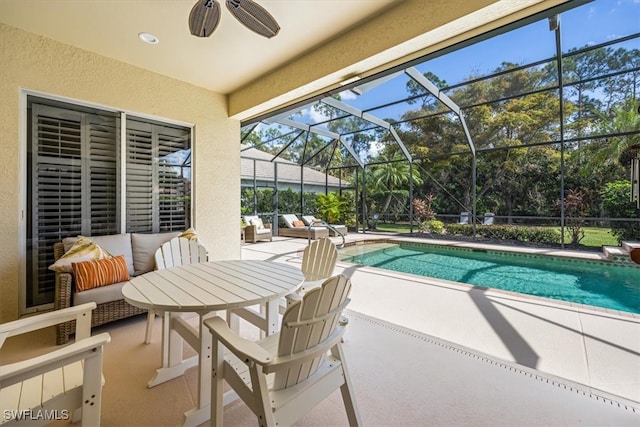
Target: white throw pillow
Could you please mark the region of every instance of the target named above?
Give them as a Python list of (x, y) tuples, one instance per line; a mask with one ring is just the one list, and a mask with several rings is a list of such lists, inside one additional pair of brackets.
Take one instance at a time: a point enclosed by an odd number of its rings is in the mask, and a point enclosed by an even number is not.
[(302, 220), (306, 226), (311, 225), (312, 225), (317, 221), (319, 221), (312, 215), (305, 215), (307, 216), (302, 216)]
[(262, 220), (263, 219), (257, 218), (251, 220), (251, 224), (249, 225), (257, 226), (255, 227), (259, 230), (261, 230), (265, 228)]

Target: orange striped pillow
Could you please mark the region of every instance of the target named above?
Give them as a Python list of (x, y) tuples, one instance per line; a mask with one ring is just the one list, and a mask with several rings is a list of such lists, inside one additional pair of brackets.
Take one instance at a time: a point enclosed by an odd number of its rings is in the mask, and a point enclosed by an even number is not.
[(94, 288), (104, 286), (129, 280), (128, 268), (123, 254), (112, 258), (93, 261), (87, 261), (76, 263), (72, 263), (72, 268), (76, 286), (76, 292), (80, 292)]

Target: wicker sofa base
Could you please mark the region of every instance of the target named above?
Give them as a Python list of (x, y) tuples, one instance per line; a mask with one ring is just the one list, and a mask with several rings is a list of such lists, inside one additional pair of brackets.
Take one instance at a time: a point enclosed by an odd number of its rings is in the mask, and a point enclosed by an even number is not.
[[(148, 312), (147, 310), (132, 306), (122, 299), (101, 304), (98, 304), (96, 309), (92, 311), (92, 316), (91, 327), (99, 326), (113, 321)], [(75, 321), (70, 321), (56, 326), (56, 341), (57, 345), (61, 345), (67, 343), (72, 335), (75, 333)]]

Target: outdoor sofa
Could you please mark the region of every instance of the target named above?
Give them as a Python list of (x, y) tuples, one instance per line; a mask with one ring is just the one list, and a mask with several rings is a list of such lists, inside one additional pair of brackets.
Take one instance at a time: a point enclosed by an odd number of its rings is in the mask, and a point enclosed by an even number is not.
[[(57, 310), (90, 302), (94, 302), (98, 305), (92, 312), (92, 327), (146, 312), (146, 310), (128, 304), (123, 298), (121, 289), (128, 280), (77, 292), (73, 273), (65, 271), (55, 271), (55, 291), (54, 308)], [(128, 276), (134, 276), (155, 270), (155, 252), (162, 244), (174, 237), (181, 236), (181, 232), (154, 233), (153, 234), (133, 233), (87, 237), (88, 239), (113, 256), (124, 255)], [(75, 331), (75, 320), (57, 325), (56, 334), (57, 344), (64, 344)], [(74, 245), (80, 237), (71, 237), (54, 244), (54, 260), (59, 261)]]

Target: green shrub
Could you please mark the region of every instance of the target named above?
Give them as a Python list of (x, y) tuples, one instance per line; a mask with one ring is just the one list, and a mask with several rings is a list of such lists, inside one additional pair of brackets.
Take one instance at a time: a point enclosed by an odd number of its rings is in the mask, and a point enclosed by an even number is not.
[[(499, 240), (507, 240), (536, 243), (553, 244), (559, 244), (561, 241), (560, 233), (556, 230), (547, 228), (539, 227), (513, 226), (509, 225), (488, 225), (490, 226), (476, 225), (476, 237), (491, 238)], [(473, 227), (469, 224), (448, 224), (446, 229), (450, 235), (473, 236)]]
[[(628, 181), (616, 181), (605, 184), (605, 187), (601, 194), (603, 202), (603, 207), (607, 215), (613, 218), (634, 218), (638, 217), (638, 210), (635, 203), (631, 201), (630, 197), (631, 193), (631, 183)], [(618, 243), (625, 239), (636, 240), (640, 238), (640, 223), (628, 221), (612, 221), (611, 225), (612, 233), (618, 240)]]
[(419, 230), (425, 232), (435, 234), (444, 234), (445, 230), (444, 223), (441, 221), (433, 218), (431, 219), (420, 223)]

